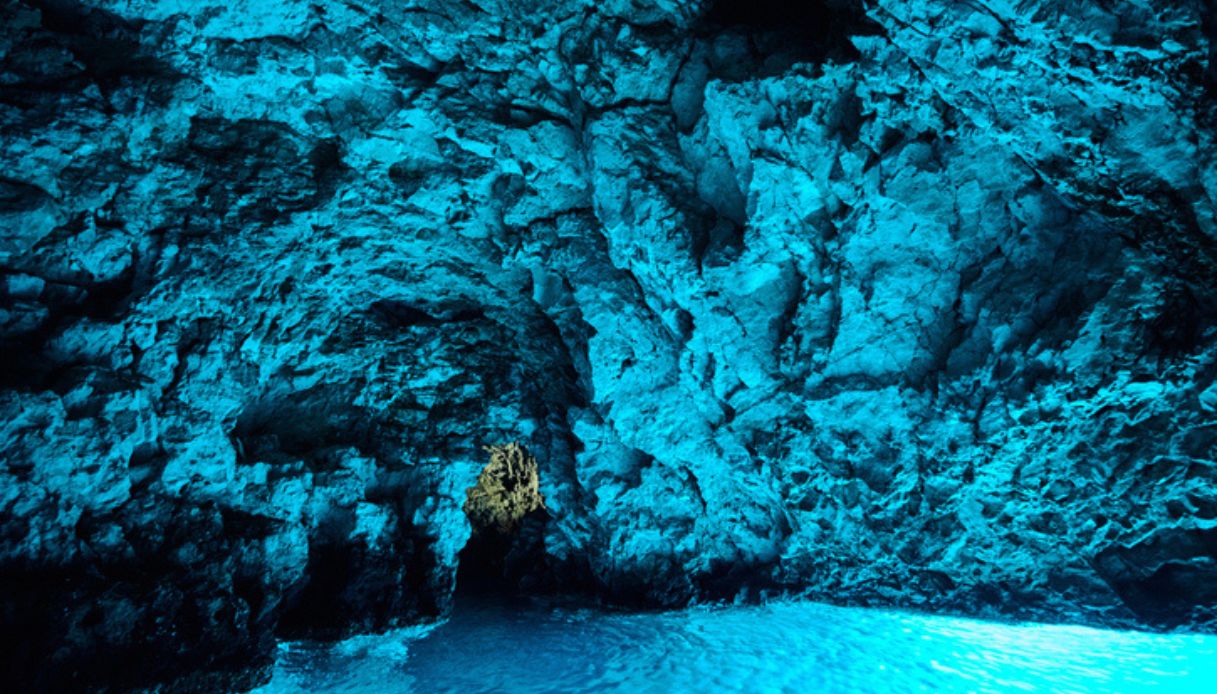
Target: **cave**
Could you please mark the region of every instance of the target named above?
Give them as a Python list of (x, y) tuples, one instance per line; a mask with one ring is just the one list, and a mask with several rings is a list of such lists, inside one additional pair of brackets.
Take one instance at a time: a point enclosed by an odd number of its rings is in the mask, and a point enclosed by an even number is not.
[(471, 532), (469, 539), (459, 555), (456, 588), (457, 596), (504, 596), (518, 592), (522, 582), (535, 565), (535, 561), (543, 551), (542, 533), (548, 514), (539, 486), (539, 468), (536, 460), (522, 445), (513, 443), (485, 447), (490, 459), (478, 476), (476, 484), (467, 490), (463, 508), (470, 524)]
[[(1073, 692), (1186, 666), (1209, 682), (1158, 681), (1164, 691), (1211, 691), (1217, 667), (1217, 0), (1135, 0), (924, 3), (917, 0), (654, 0), (566, 3), (322, 0), (250, 3), (23, 0), (0, 4), (0, 624), (19, 644), (0, 655), (2, 691), (281, 691), (384, 690), (386, 673), (421, 691), (588, 691), (566, 673), (616, 676), (614, 691), (766, 690), (973, 691), (981, 681)], [(1213, 641), (1180, 642), (1160, 629), (1193, 632)]]

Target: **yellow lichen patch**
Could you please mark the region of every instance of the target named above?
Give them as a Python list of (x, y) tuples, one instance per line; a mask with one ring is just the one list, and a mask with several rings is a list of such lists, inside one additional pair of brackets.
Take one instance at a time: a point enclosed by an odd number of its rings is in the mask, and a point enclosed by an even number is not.
[(463, 508), (475, 531), (491, 530), (504, 534), (514, 533), (522, 518), (531, 512), (545, 508), (544, 499), (539, 489), (539, 473), (537, 461), (525, 448), (517, 443), (483, 447), (490, 455), (490, 460), (479, 475), (476, 486), (467, 489), (467, 498)]

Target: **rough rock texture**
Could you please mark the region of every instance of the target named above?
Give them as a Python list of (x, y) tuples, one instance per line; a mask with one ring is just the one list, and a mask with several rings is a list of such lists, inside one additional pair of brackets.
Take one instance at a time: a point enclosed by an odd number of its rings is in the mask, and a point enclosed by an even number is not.
[(490, 459), (479, 474), (475, 485), (467, 490), (463, 509), (471, 527), (471, 534), (458, 558), (457, 589), (465, 593), (498, 593), (570, 590), (578, 586), (577, 577), (538, 569), (546, 563), (545, 535), (550, 519), (540, 487), (540, 468), (537, 460), (520, 444), (484, 446)]
[(0, 3), (0, 604), (5, 632), (23, 635), (0, 659), (9, 681), (44, 688), (171, 683), (181, 687), (242, 687), (259, 679), (277, 635), (335, 635), (443, 613), (470, 528), (460, 506), (484, 461), (482, 444), (519, 439), (537, 458), (549, 514), (531, 584), (656, 605), (790, 589), (837, 601), (1155, 627), (1217, 628), (1217, 67), (1217, 9), (1207, 0), (560, 0), (25, 0)]
[(544, 499), (540, 492), (538, 462), (517, 443), (484, 447), (490, 455), (490, 460), (478, 476), (476, 485), (468, 489), (463, 509), (472, 527), (472, 532), (487, 531), (510, 535), (518, 530), (521, 522), (527, 515), (544, 509)]

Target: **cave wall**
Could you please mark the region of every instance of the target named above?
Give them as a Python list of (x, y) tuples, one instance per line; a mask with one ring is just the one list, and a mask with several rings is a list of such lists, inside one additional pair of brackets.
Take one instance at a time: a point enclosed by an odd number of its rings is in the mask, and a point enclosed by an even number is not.
[(549, 520), (532, 584), (650, 605), (791, 590), (831, 600), (1108, 624), (1213, 629), (1217, 624), (1217, 186), (1210, 2), (1033, 0), (614, 1), (27, 0), (0, 5), (0, 571), (5, 627), (31, 636), (2, 658), (13, 681), (58, 687), (168, 681), (242, 687), (259, 679), (277, 636), (331, 636), (443, 614), (469, 528), (460, 506), (485, 461), (482, 444), (520, 440), (539, 461)]

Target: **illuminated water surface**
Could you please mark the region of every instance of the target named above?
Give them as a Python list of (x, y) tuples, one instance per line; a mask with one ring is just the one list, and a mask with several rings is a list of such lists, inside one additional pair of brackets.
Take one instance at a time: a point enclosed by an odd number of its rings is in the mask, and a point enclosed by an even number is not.
[(1217, 692), (1217, 637), (1109, 631), (1067, 626), (1017, 625), (783, 601), (765, 606), (709, 607), (662, 613), (627, 614), (534, 605), (464, 604), (443, 624), (350, 639), (336, 644), (291, 643), (282, 645), (273, 680), (260, 692), (537, 692), (619, 691), (642, 692), (1054, 692)]

